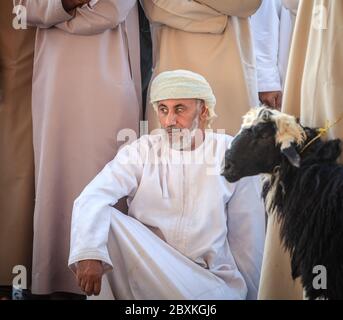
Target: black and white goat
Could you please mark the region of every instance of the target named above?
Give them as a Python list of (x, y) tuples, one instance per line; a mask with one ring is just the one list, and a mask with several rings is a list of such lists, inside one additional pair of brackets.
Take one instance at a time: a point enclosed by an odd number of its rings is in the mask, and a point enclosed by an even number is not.
[[(292, 273), (293, 279), (300, 277), (308, 299), (322, 298), (327, 299), (343, 299), (343, 167), (336, 162), (341, 153), (341, 143), (338, 139), (325, 142), (320, 139), (316, 139), (319, 130), (303, 127), (293, 117), (275, 110), (260, 107), (252, 110), (244, 116), (241, 130), (233, 140), (230, 149), (225, 152), (225, 168), (223, 174), (229, 182), (234, 182), (243, 177), (259, 174), (266, 174), (263, 189), (263, 196), (268, 214), (275, 213), (281, 226), (280, 236), (285, 247), (290, 252)], [(325, 266), (327, 274), (326, 289), (317, 289), (313, 287), (313, 280), (317, 275), (314, 271), (315, 266)]]

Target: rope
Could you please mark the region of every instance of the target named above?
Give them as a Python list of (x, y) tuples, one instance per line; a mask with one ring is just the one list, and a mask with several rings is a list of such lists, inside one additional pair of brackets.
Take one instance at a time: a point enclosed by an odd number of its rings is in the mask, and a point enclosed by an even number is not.
[(343, 112), (340, 117), (334, 122), (330, 125), (328, 119), (326, 122), (326, 126), (323, 128), (319, 128), (318, 131), (318, 135), (308, 142), (303, 148), (300, 152), (301, 153), (302, 153), (314, 142), (320, 138), (324, 135), (327, 134), (328, 130), (334, 126), (338, 123), (343, 119)]

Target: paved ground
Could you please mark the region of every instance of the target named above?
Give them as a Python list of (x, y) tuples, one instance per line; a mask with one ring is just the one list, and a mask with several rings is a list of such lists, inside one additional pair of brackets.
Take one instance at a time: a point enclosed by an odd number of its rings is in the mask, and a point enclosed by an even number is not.
[(56, 293), (49, 295), (34, 295), (28, 290), (19, 290), (13, 289), (10, 287), (0, 287), (0, 300), (85, 300), (87, 296), (73, 294), (69, 293)]

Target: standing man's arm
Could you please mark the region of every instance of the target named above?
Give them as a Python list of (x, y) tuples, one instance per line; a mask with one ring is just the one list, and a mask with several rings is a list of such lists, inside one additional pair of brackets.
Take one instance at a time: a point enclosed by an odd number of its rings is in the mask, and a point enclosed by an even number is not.
[(101, 33), (109, 29), (115, 29), (120, 23), (124, 22), (130, 12), (136, 4), (136, 0), (99, 0), (93, 4), (95, 5), (79, 7), (75, 11), (73, 19), (61, 23), (55, 26), (71, 34), (86, 35), (92, 35)]
[(194, 1), (176, 0), (171, 1), (169, 0), (141, 0), (142, 6), (147, 17), (151, 23), (159, 24), (184, 31), (198, 33), (207, 33), (220, 34), (224, 32), (227, 25), (228, 17), (207, 6)]
[(262, 4), (258, 11), (251, 17), (251, 24), (256, 58), (258, 85), (259, 97), (261, 102), (272, 108), (281, 109), (282, 97), (282, 90), (281, 79), (278, 64), (280, 33), (281, 0), (263, 0)]
[(231, 251), (236, 262), (238, 268), (246, 282), (248, 290), (247, 299), (257, 299), (260, 275), (263, 255), (265, 235), (265, 211), (263, 201), (261, 195), (261, 181), (259, 176), (242, 178), (237, 184), (234, 192), (228, 204), (228, 239)]
[(126, 19), (127, 15), (136, 3), (136, 0), (60, 0), (17, 0), (17, 4), (24, 5), (27, 9), (27, 20), (29, 25), (36, 26), (42, 28), (49, 28), (55, 26), (67, 32), (74, 34), (87, 35), (98, 34), (103, 32), (108, 29), (113, 29)]
[(113, 268), (107, 248), (108, 235), (110, 230), (111, 216), (117, 211), (113, 207), (119, 200), (125, 196), (133, 196), (139, 184), (143, 167), (141, 159), (135, 146), (129, 145), (120, 150), (114, 160), (107, 164), (101, 172), (88, 184), (79, 197), (75, 200), (72, 215), (70, 254), (68, 263), (72, 270), (76, 272), (76, 276), (81, 289), (89, 295), (100, 293), (101, 277), (105, 269), (109, 269)]
[(261, 4), (261, 0), (229, 0), (231, 1), (223, 0), (195, 0), (198, 2), (206, 5), (214, 9), (223, 14), (230, 16), (236, 16), (242, 18), (246, 18), (254, 14)]
[(73, 18), (73, 11), (78, 7), (83, 4), (87, 4), (90, 0), (14, 0), (15, 5), (21, 5), (26, 8), (28, 25), (35, 26), (41, 28), (49, 28), (59, 23), (69, 20)]

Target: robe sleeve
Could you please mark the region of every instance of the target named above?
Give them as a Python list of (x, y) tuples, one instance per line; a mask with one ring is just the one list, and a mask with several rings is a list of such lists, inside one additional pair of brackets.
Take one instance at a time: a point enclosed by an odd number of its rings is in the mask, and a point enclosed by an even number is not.
[(101, 33), (109, 29), (114, 29), (125, 20), (130, 11), (136, 3), (136, 0), (100, 0), (91, 8), (85, 6), (76, 9), (73, 19), (67, 21), (57, 25), (58, 28), (72, 34), (85, 35), (92, 35)]
[(77, 262), (82, 260), (91, 259), (103, 261), (106, 269), (113, 267), (108, 251), (107, 246), (111, 217), (116, 211), (113, 207), (119, 200), (125, 196), (133, 196), (140, 182), (143, 165), (141, 159), (137, 146), (135, 144), (126, 146), (120, 150), (115, 158), (105, 166), (103, 170), (88, 184), (74, 203), (72, 217), (70, 254), (68, 264), (73, 271)]
[(261, 4), (261, 0), (229, 0), (231, 1), (225, 0), (197, 0), (197, 2), (204, 4), (210, 7), (223, 14), (230, 16), (236, 16), (242, 18), (246, 18), (254, 14)]
[(231, 251), (238, 268), (245, 280), (248, 290), (247, 299), (252, 300), (257, 299), (263, 254), (265, 235), (265, 211), (263, 201), (261, 195), (261, 182), (260, 177), (255, 177), (242, 178), (237, 184), (234, 192), (228, 204), (228, 239)]
[(255, 50), (257, 71), (258, 87), (258, 92), (282, 91), (281, 77), (278, 65), (279, 49), (281, 4), (281, 0), (263, 0), (262, 4), (258, 11), (251, 17), (251, 26)]
[(166, 25), (173, 28), (188, 32), (203, 33), (210, 33), (219, 34), (223, 32), (227, 25), (228, 17), (207, 6), (194, 1), (174, 0), (173, 1), (167, 0), (141, 0), (145, 13), (151, 23), (158, 23), (162, 25)]
[(42, 28), (49, 28), (55, 25), (73, 18), (73, 16), (66, 12), (63, 7), (61, 0), (17, 0), (13, 3), (26, 7), (27, 15), (27, 21), (28, 25), (37, 27)]

